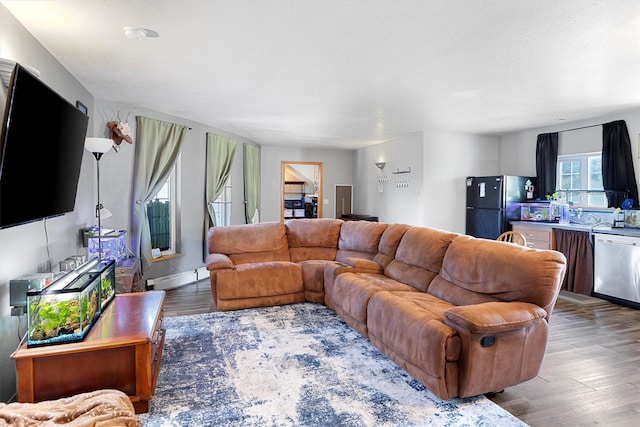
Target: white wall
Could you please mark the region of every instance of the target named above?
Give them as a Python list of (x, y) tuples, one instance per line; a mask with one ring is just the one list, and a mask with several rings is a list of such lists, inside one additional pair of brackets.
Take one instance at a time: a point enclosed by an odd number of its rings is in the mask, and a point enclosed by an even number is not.
[(424, 208), (423, 225), (465, 234), (466, 195), (466, 176), (481, 176), (501, 174), (499, 163), (500, 154), (498, 138), (493, 136), (482, 136), (458, 133), (424, 132), (424, 156), (423, 160), (424, 176)]
[[(465, 232), (466, 177), (499, 174), (499, 143), (497, 137), (441, 132), (417, 132), (404, 135), (392, 141), (357, 150), (354, 163), (354, 180), (358, 198), (354, 198), (355, 212), (362, 208), (362, 213), (378, 216), (381, 222), (402, 223), (438, 228), (461, 233)], [(397, 188), (394, 183), (400, 180), (410, 180), (410, 186)], [(384, 171), (380, 172), (374, 164), (379, 161), (387, 161)], [(392, 174), (397, 170), (405, 170), (411, 166), (411, 174)], [(378, 176), (388, 177), (390, 182), (380, 184), (377, 180)], [(380, 186), (384, 187), (382, 194), (377, 190)]]
[[(9, 302), (9, 281), (24, 274), (48, 270), (50, 264), (57, 271), (58, 262), (72, 254), (82, 253), (82, 249), (79, 229), (92, 217), (93, 209), (91, 199), (93, 156), (87, 152), (83, 158), (74, 212), (55, 218), (0, 230), (0, 401), (7, 401), (13, 397), (15, 392), (15, 375), (14, 362), (10, 356), (18, 345), (18, 337), (26, 331), (26, 317), (11, 317)], [(0, 5), (0, 57), (12, 60), (38, 69), (42, 80), (72, 104), (79, 100), (91, 108), (93, 104), (93, 96), (69, 73), (20, 25), (4, 6)], [(0, 84), (0, 111), (4, 112), (4, 101), (7, 89)], [(25, 193), (24, 203), (39, 203), (31, 195)], [(41, 184), (46, 188), (47, 182)]]
[[(357, 150), (355, 154), (354, 165), (354, 182), (353, 213), (377, 216), (381, 222), (417, 225), (422, 223), (423, 209), (423, 169), (422, 165), (423, 149), (423, 135), (420, 131), (404, 135), (394, 140)], [(375, 162), (387, 162), (382, 172), (375, 166)], [(402, 182), (408, 182), (408, 187), (399, 186)], [(394, 173), (408, 170), (412, 169), (410, 173)], [(379, 183), (379, 177), (384, 179)]]
[(331, 218), (335, 217), (335, 185), (352, 185), (353, 152), (348, 150), (324, 149), (310, 149), (290, 147), (261, 147), (261, 222), (281, 221), (282, 200), (281, 177), (281, 161), (323, 162), (323, 200), (322, 213), (322, 217)]

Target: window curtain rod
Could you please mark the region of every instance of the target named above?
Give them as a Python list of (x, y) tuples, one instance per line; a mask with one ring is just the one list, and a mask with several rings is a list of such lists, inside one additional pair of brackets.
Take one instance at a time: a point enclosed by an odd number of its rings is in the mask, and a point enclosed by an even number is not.
[(556, 131), (559, 132), (566, 132), (573, 131), (590, 128), (594, 127), (603, 126), (604, 124), (598, 124), (583, 126), (570, 129)]

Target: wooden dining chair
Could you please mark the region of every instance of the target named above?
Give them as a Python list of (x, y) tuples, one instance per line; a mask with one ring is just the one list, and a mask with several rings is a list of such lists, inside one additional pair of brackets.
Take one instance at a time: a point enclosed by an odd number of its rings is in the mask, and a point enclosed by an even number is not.
[(515, 244), (525, 246), (527, 245), (525, 236), (522, 233), (514, 231), (507, 231), (498, 236), (497, 240)]

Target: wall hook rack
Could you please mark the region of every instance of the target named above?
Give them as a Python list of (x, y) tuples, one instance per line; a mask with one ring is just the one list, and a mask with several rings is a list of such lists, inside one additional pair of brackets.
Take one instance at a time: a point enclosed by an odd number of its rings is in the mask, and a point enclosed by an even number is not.
[(409, 169), (404, 170), (400, 171), (402, 170), (397, 169), (391, 173), (396, 174), (400, 174), (411, 173), (411, 167), (407, 168)]

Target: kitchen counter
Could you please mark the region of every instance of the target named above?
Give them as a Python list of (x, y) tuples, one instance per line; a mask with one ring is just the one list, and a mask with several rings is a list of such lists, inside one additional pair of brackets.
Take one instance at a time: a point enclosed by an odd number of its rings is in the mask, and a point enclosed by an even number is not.
[(560, 224), (556, 222), (532, 221), (511, 221), (511, 224), (518, 224), (525, 225), (529, 227), (554, 228), (561, 229), (596, 233), (603, 234), (609, 234), (636, 237), (640, 237), (640, 229), (627, 227), (621, 228), (613, 228), (609, 226), (599, 225), (595, 228), (591, 225), (579, 224)]

